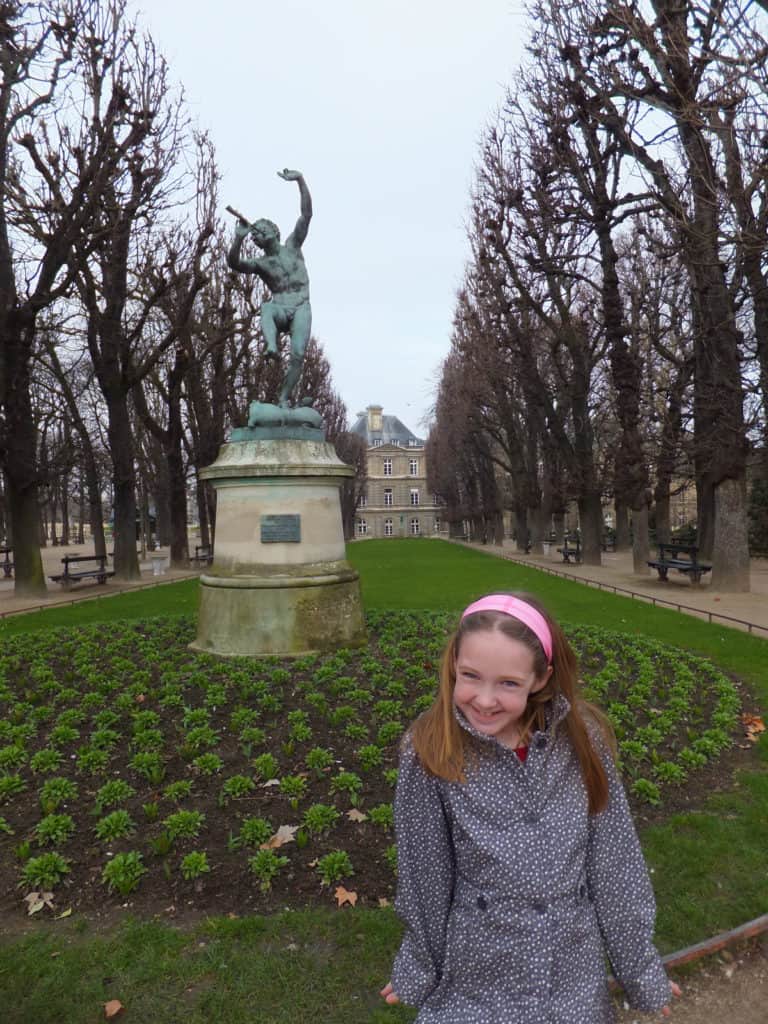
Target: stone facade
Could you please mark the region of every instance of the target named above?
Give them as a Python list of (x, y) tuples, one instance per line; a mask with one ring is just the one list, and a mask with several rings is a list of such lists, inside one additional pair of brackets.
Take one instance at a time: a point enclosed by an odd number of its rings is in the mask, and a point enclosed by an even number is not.
[(432, 536), (445, 531), (448, 525), (441, 521), (440, 508), (427, 486), (427, 470), (424, 440), (417, 437), (396, 417), (383, 415), (382, 406), (369, 406), (365, 413), (359, 413), (352, 430), (367, 440), (367, 487), (358, 507), (355, 519), (355, 535), (357, 539), (420, 536)]

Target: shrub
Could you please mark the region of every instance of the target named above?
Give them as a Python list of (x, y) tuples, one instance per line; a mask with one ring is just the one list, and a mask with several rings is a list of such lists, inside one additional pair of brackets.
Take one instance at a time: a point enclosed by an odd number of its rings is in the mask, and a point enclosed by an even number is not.
[(35, 829), (35, 836), (39, 845), (48, 845), (57, 846), (67, 841), (75, 833), (75, 822), (69, 814), (57, 814), (53, 813), (45, 816), (38, 824)]
[(384, 803), (372, 808), (368, 811), (368, 818), (375, 824), (387, 830), (391, 829), (394, 825), (394, 812), (393, 805), (389, 803)]
[(70, 872), (69, 861), (56, 852), (48, 852), (37, 857), (28, 859), (22, 871), (21, 880), (23, 885), (33, 890), (51, 890)]
[(255, 772), (258, 777), (264, 780), (268, 780), (276, 777), (279, 771), (279, 764), (274, 756), (269, 753), (264, 753), (255, 758), (252, 763)]
[(205, 821), (205, 814), (192, 810), (180, 810), (167, 817), (163, 823), (172, 841), (178, 838), (196, 838)]
[(219, 799), (219, 805), (223, 807), (232, 799), (240, 799), (246, 797), (255, 790), (255, 783), (250, 777), (242, 775), (235, 775), (225, 780), (221, 788)]
[(236, 846), (258, 847), (267, 842), (274, 833), (274, 828), (269, 820), (259, 817), (248, 817), (242, 821), (238, 837), (234, 844)]
[(110, 890), (115, 890), (123, 897), (127, 896), (137, 888), (142, 876), (147, 872), (142, 862), (142, 854), (136, 850), (125, 853), (119, 853), (104, 866), (101, 878), (103, 883), (107, 885)]
[(122, 779), (115, 779), (106, 783), (97, 791), (94, 804), (95, 812), (99, 816), (104, 808), (113, 806), (123, 803), (135, 794), (135, 789)]
[(20, 776), (16, 774), (10, 775), (0, 775), (0, 803), (11, 798), (26, 789), (26, 784)]
[(248, 863), (251, 871), (260, 880), (260, 888), (265, 892), (270, 890), (274, 879), (282, 867), (286, 866), (289, 862), (287, 857), (278, 854), (272, 849), (262, 849), (249, 859)]
[(126, 810), (119, 809), (112, 812), (99, 820), (94, 828), (98, 840), (107, 842), (126, 837), (135, 832), (135, 823)]
[(338, 811), (333, 806), (320, 803), (317, 803), (310, 806), (305, 812), (303, 818), (303, 822), (307, 831), (315, 835), (320, 835), (328, 833), (340, 816)]
[(334, 883), (348, 877), (354, 873), (349, 856), (345, 851), (333, 851), (319, 859), (316, 868), (324, 885), (330, 886)]
[(180, 871), (184, 880), (192, 880), (197, 878), (202, 874), (210, 872), (210, 867), (208, 863), (206, 852), (192, 851), (183, 858), (180, 865)]
[(62, 777), (54, 777), (46, 781), (40, 789), (39, 797), (42, 810), (46, 814), (52, 813), (59, 806), (67, 801), (71, 801), (77, 799), (78, 789), (76, 784), (70, 780)]

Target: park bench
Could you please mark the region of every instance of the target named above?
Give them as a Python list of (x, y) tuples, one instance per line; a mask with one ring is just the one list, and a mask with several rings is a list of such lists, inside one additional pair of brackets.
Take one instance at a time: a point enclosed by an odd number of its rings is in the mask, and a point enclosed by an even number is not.
[(656, 569), (662, 582), (668, 582), (668, 573), (671, 568), (690, 577), (691, 583), (698, 584), (703, 574), (711, 571), (712, 566), (698, 562), (698, 546), (672, 542), (658, 544), (658, 558), (647, 562), (648, 566)]
[(195, 555), (190, 557), (189, 561), (193, 567), (198, 564), (203, 565), (210, 565), (213, 561), (213, 553), (210, 546), (195, 546)]
[[(64, 588), (68, 588), (73, 584), (85, 579), (96, 579), (98, 583), (102, 584), (106, 583), (108, 577), (114, 576), (114, 572), (106, 569), (107, 555), (77, 556), (68, 555), (61, 560), (64, 565), (64, 572), (60, 574), (49, 576), (52, 581), (60, 583)], [(95, 563), (86, 568), (79, 568), (74, 571), (70, 571), (70, 565), (78, 566), (85, 563)]]
[(603, 552), (615, 552), (615, 537), (608, 534), (604, 534), (601, 540), (601, 545)]
[(13, 550), (11, 547), (0, 547), (0, 554), (4, 555), (4, 560), (0, 564), (3, 568), (4, 578), (11, 578), (13, 572), (14, 564), (11, 558)]
[[(568, 563), (572, 562), (581, 563), (581, 557), (580, 538), (578, 534), (571, 536), (567, 534), (564, 537), (563, 548), (557, 548), (558, 553), (562, 554), (564, 563)], [(569, 546), (569, 541), (575, 540), (575, 546)]]

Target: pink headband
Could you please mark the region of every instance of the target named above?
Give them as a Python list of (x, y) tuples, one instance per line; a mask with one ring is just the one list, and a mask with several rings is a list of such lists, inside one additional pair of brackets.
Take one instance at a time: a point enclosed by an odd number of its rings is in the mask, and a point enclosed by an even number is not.
[(517, 619), (529, 628), (536, 636), (540, 642), (547, 659), (551, 664), (552, 656), (552, 639), (551, 632), (545, 618), (534, 608), (528, 603), (510, 595), (500, 594), (486, 596), (471, 604), (465, 609), (461, 616), (462, 620), (472, 614), (484, 611), (497, 611)]

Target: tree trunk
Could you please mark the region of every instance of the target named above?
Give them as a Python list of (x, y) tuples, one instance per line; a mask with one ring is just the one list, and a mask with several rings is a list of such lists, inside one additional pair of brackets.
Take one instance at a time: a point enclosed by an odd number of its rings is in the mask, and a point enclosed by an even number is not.
[(615, 525), (616, 534), (615, 539), (615, 551), (628, 550), (632, 545), (632, 541), (629, 516), (629, 510), (627, 506), (621, 499), (617, 498), (615, 502), (615, 516), (616, 520)]
[(133, 580), (141, 578), (136, 546), (137, 513), (134, 458), (134, 445), (126, 394), (121, 391), (105, 395), (108, 409), (108, 434), (113, 472), (114, 508), (114, 565), (116, 577), (123, 580)]
[(187, 511), (186, 478), (181, 445), (180, 442), (173, 451), (169, 451), (167, 457), (169, 481), (169, 500), (171, 531), (171, 548), (170, 557), (172, 566), (180, 568), (188, 566), (189, 548), (187, 525)]
[(744, 480), (725, 479), (714, 488), (715, 513), (714, 518), (714, 553), (711, 585), (713, 589), (731, 592), (748, 592), (750, 588), (750, 567), (746, 510), (746, 489)]
[(658, 484), (654, 491), (655, 497), (655, 514), (656, 536), (657, 543), (665, 543), (671, 541), (670, 500), (669, 486), (663, 487)]
[(592, 492), (579, 496), (578, 504), (581, 534), (582, 562), (589, 565), (602, 565), (601, 549), (602, 535), (602, 505), (600, 492)]
[(562, 546), (563, 544), (565, 532), (565, 513), (561, 510), (553, 513), (552, 520), (553, 524), (554, 542), (553, 542), (555, 546)]
[(649, 567), (647, 563), (650, 558), (649, 527), (649, 506), (645, 503), (638, 508), (632, 508), (633, 536), (632, 540), (633, 570), (635, 574), (647, 576)]
[(712, 558), (714, 543), (715, 519), (715, 493), (711, 478), (707, 475), (699, 475), (696, 480), (697, 496), (697, 543), (699, 550), (699, 558), (707, 560)]
[(196, 496), (198, 512), (200, 539), (200, 544), (205, 547), (211, 549), (211, 534), (209, 521), (207, 495), (206, 494), (206, 484), (200, 477), (196, 475)]

